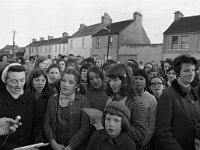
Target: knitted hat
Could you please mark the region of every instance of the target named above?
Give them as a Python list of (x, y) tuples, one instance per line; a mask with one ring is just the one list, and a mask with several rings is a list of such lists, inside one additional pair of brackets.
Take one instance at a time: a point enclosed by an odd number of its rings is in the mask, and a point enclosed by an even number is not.
[(145, 78), (146, 82), (147, 84), (148, 82), (148, 74), (146, 73), (147, 72), (141, 69), (137, 69), (133, 74), (133, 76), (141, 76)]
[(127, 116), (127, 119), (130, 119), (130, 112), (127, 106), (121, 102), (115, 101), (113, 101), (107, 104), (109, 105), (106, 106), (106, 110), (108, 110), (110, 108), (120, 111), (126, 118)]

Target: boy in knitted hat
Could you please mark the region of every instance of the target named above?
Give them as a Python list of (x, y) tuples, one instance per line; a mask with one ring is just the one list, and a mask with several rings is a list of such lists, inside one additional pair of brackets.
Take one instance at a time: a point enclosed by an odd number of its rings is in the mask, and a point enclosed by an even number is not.
[(130, 112), (126, 105), (120, 102), (115, 101), (111, 101), (107, 106), (104, 112), (102, 119), (102, 124), (104, 128), (95, 132), (91, 138), (89, 144), (87, 148), (87, 150), (136, 150), (135, 142), (128, 136), (129, 126), (130, 128), (129, 122), (130, 116)]

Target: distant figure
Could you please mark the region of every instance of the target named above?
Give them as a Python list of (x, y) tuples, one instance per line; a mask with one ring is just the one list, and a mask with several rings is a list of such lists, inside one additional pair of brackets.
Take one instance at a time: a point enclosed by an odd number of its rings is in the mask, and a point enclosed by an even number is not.
[(8, 60), (8, 55), (4, 54), (3, 53), (0, 57), (0, 62), (7, 62)]

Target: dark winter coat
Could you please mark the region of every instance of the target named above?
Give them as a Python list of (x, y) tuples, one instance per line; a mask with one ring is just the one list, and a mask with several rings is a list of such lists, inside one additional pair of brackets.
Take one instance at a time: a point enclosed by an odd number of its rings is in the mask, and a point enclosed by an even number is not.
[(177, 80), (172, 81), (172, 85), (167, 88), (160, 97), (158, 102), (156, 115), (156, 119), (155, 134), (156, 132), (155, 141), (156, 145), (155, 146), (155, 150), (194, 150), (195, 128), (196, 123), (200, 120), (200, 111), (199, 100), (197, 97), (195, 90), (192, 87), (190, 91), (186, 90), (178, 84)]

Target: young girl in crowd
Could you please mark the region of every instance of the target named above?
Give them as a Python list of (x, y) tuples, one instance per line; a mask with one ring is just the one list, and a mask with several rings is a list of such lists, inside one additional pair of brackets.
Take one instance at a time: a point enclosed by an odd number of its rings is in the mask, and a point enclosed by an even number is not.
[(166, 80), (167, 86), (170, 86), (173, 80), (176, 79), (176, 75), (175, 71), (173, 67), (169, 67), (166, 72), (167, 74), (166, 73), (167, 77), (167, 82)]
[(105, 92), (105, 85), (103, 84), (104, 78), (103, 72), (99, 67), (95, 66), (94, 66), (90, 68), (87, 73), (87, 82), (88, 84), (86, 89), (85, 94), (88, 99), (90, 103), (91, 108), (95, 108), (100, 110), (103, 111), (105, 111), (104, 110), (108, 97)]
[(149, 88), (151, 92), (155, 97), (157, 101), (158, 101), (158, 100), (165, 88), (165, 82), (162, 76), (153, 76), (155, 77), (151, 78), (149, 84), (150, 82), (150, 84)]
[[(48, 101), (51, 95), (51, 94), (50, 90), (46, 73), (42, 70), (38, 68), (35, 68), (30, 74), (28, 79), (27, 90), (34, 95), (37, 101), (39, 109), (39, 112), (42, 118), (42, 123), (45, 115), (45, 114)], [(43, 135), (45, 138), (44, 134)]]
[(155, 120), (156, 110), (157, 102), (154, 96), (147, 91), (148, 87), (148, 81), (149, 83), (148, 75), (144, 70), (140, 69), (139, 69), (135, 71), (133, 75), (133, 79), (135, 82), (135, 87), (136, 91), (139, 96), (141, 101), (144, 105), (146, 113), (146, 124), (147, 122), (146, 131), (147, 131), (146, 134), (145, 139), (142, 144), (141, 149), (142, 150), (149, 150), (150, 148), (150, 142), (152, 137), (154, 133), (155, 125)]
[(129, 118), (130, 120), (130, 112), (126, 105), (116, 101), (113, 101), (108, 104), (104, 112), (102, 119), (102, 123), (104, 127), (104, 129), (98, 130), (94, 133), (90, 140), (87, 150), (136, 150), (136, 147), (134, 142), (128, 135), (128, 133), (130, 129)]
[(46, 72), (46, 71), (48, 67), (49, 66), (48, 61), (46, 57), (41, 56), (37, 58), (35, 64), (34, 68), (39, 68)]
[(47, 74), (48, 80), (50, 87), (50, 89), (53, 95), (54, 94), (57, 92), (56, 89), (55, 85), (58, 80), (59, 80), (61, 75), (60, 71), (60, 67), (56, 64), (53, 64), (49, 66), (46, 72)]
[(107, 73), (108, 79), (107, 87), (106, 92), (109, 97), (107, 103), (107, 104), (112, 101), (119, 101), (123, 103), (127, 106), (131, 113), (130, 124), (131, 129), (130, 132), (130, 136), (135, 142), (137, 147), (140, 147), (141, 143), (144, 141), (146, 133), (146, 118), (145, 109), (143, 104), (138, 96), (136, 96), (136, 93), (134, 89), (133, 84), (132, 78), (129, 73), (129, 71), (124, 64), (116, 64), (109, 69)]
[(67, 69), (75, 69), (79, 71), (79, 65), (77, 61), (73, 59), (69, 59), (66, 61)]
[(153, 66), (150, 62), (147, 62), (144, 67), (143, 70), (147, 72), (148, 74), (149, 72), (149, 70), (154, 67)]
[(53, 95), (49, 100), (48, 107), (47, 105), (47, 110), (44, 122), (44, 128), (46, 137), (51, 146), (55, 150), (78, 150), (85, 149), (87, 145), (87, 140), (89, 137), (90, 127), (89, 123), (89, 119), (87, 115), (81, 109), (89, 106), (89, 103), (87, 99), (84, 95), (78, 94), (76, 93), (76, 89), (79, 88), (80, 82), (81, 84), (81, 79), (80, 75), (78, 71), (74, 69), (68, 69), (64, 71), (61, 77), (60, 85), (58, 91), (59, 91), (57, 95)]
[(89, 63), (85, 63), (81, 66), (80, 71), (81, 79), (81, 83), (86, 90), (87, 84), (87, 74), (88, 70), (91, 66), (91, 64)]
[(63, 59), (59, 59), (58, 62), (57, 62), (60, 68), (60, 71), (62, 75), (62, 71), (63, 73), (66, 69), (66, 64), (64, 60)]

